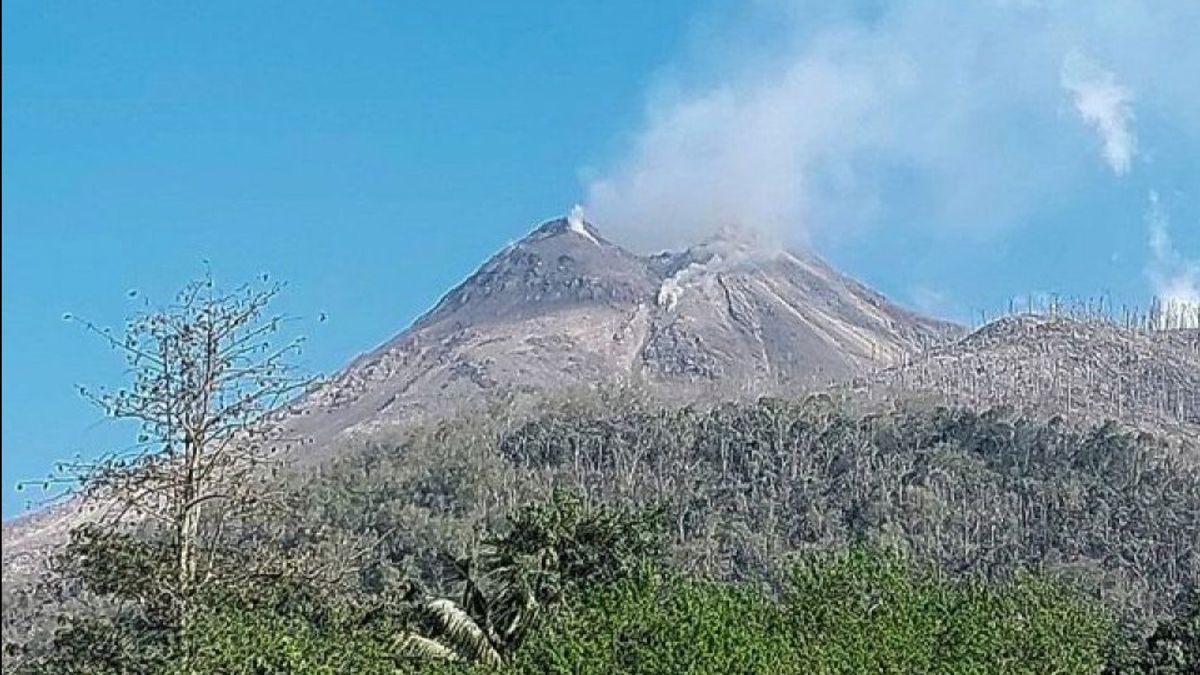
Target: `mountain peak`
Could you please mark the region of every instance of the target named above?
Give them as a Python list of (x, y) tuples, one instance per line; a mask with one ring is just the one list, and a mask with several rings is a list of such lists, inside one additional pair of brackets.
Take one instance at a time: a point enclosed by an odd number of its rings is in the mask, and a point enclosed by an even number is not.
[(682, 397), (698, 396), (727, 387), (768, 387), (801, 386), (861, 374), (875, 368), (897, 364), (930, 345), (957, 334), (957, 328), (909, 313), (821, 263), (815, 256), (795, 255), (750, 230), (727, 228), (685, 251), (642, 257), (604, 239), (578, 206), (562, 217), (539, 224), (527, 236), (499, 251), (405, 331), (348, 367), (311, 406), (329, 411), (320, 430), (327, 435), (396, 422), (415, 414), (439, 414), (498, 391), (551, 392), (566, 387), (634, 378), (656, 391)]
[(564, 308), (601, 305), (625, 306), (645, 301), (651, 297), (659, 282), (639, 258), (602, 238), (598, 231), (583, 218), (582, 209), (575, 207), (569, 215), (542, 223), (526, 236), (497, 253), (462, 283), (451, 291), (428, 313), (417, 321), (416, 327), (427, 328), (434, 324), (452, 328), (475, 327), (487, 322), (509, 322), (533, 316), (544, 316)]
[(522, 241), (531, 242), (559, 235), (571, 235), (578, 236), (598, 246), (604, 246), (609, 244), (600, 234), (593, 224), (586, 221), (582, 207), (576, 204), (566, 216), (548, 221), (540, 225)]

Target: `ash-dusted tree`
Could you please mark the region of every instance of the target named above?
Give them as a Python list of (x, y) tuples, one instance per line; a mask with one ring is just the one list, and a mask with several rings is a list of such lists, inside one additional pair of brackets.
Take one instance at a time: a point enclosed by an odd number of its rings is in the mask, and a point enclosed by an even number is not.
[(185, 286), (169, 306), (145, 309), (128, 320), (122, 337), (69, 315), (126, 357), (130, 382), (114, 390), (80, 390), (112, 419), (134, 421), (139, 427), (138, 441), (132, 450), (107, 455), (95, 461), (61, 464), (62, 477), (77, 482), (80, 493), (100, 514), (90, 533), (121, 534), (130, 523), (150, 530), (165, 549), (165, 569), (157, 576), (159, 596), (181, 601), (228, 573), (248, 574), (250, 568), (218, 564), (223, 548), (236, 535), (252, 537), (248, 516), (260, 524), (266, 511), (278, 506), (281, 495), (273, 486), (279, 456), (302, 439), (287, 436), (285, 422), (289, 406), (314, 380), (299, 375), (295, 362), (303, 338), (283, 339), (286, 317), (268, 312), (283, 286), (266, 280), (227, 291), (217, 288), (210, 274)]

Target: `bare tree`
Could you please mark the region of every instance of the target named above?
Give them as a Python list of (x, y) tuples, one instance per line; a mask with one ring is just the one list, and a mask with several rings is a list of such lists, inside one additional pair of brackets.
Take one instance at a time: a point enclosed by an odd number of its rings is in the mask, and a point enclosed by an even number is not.
[(81, 496), (102, 509), (100, 523), (108, 530), (131, 522), (154, 526), (169, 546), (171, 558), (164, 583), (173, 597), (181, 598), (221, 577), (216, 562), (224, 538), (250, 515), (261, 515), (277, 504), (281, 494), (272, 487), (280, 455), (302, 439), (288, 437), (285, 423), (289, 404), (315, 380), (298, 375), (295, 363), (303, 338), (282, 339), (285, 317), (267, 313), (283, 286), (266, 280), (227, 291), (218, 289), (210, 274), (185, 286), (170, 306), (146, 309), (129, 320), (121, 337), (86, 320), (71, 317), (126, 357), (130, 381), (122, 388), (80, 391), (113, 419), (135, 421), (139, 427), (138, 442), (132, 449), (85, 462), (60, 464), (60, 477), (77, 483)]

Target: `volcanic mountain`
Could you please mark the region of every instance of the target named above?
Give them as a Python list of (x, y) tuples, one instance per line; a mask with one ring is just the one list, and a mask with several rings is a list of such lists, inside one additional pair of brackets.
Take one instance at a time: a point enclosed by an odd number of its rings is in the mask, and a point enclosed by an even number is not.
[[(495, 397), (516, 396), (527, 400), (600, 383), (635, 383), (666, 400), (693, 400), (796, 391), (907, 363), (916, 354), (961, 335), (960, 327), (908, 312), (810, 254), (763, 247), (743, 233), (727, 232), (685, 250), (641, 257), (605, 239), (576, 209), (569, 217), (549, 221), (495, 255), (396, 338), (359, 357), (296, 406), (289, 424), (310, 442), (302, 459), (312, 463), (336, 455), (347, 443), (381, 429), (436, 418)], [(4, 566), (20, 553), (61, 538), (76, 520), (68, 503), (4, 523)]]
[[(395, 338), (358, 358), (294, 407), (289, 425), (311, 441), (302, 458), (320, 462), (378, 430), (433, 419), (497, 397), (528, 400), (602, 383), (632, 383), (668, 401), (720, 399), (771, 393), (789, 394), (838, 382), (841, 388), (869, 388), (887, 398), (914, 389), (934, 389), (951, 402), (985, 405), (1030, 403), (1039, 411), (1089, 419), (1115, 417), (1152, 430), (1165, 429), (1194, 447), (1200, 422), (1200, 330), (1132, 331), (1114, 324), (1066, 318), (1010, 317), (966, 335), (960, 326), (916, 315), (842, 274), (809, 253), (766, 247), (737, 233), (725, 233), (681, 251), (641, 257), (609, 241), (577, 213), (545, 223), (492, 258)], [(4, 586), (39, 569), (44, 556), (81, 518), (71, 501), (3, 524)]]
[[(727, 232), (682, 251), (640, 257), (607, 240), (575, 210), (569, 217), (551, 220), (498, 253), (395, 338), (355, 360), (295, 407), (289, 425), (310, 442), (300, 460), (307, 464), (333, 457), (348, 443), (382, 429), (433, 419), (501, 395), (527, 400), (600, 383), (635, 383), (666, 400), (695, 400), (796, 391), (907, 363), (917, 354), (962, 334), (959, 326), (910, 313), (807, 253), (765, 248), (743, 234)], [(4, 567), (64, 537), (78, 519), (70, 502), (4, 523)]]
[(461, 404), (504, 393), (539, 395), (602, 382), (635, 382), (675, 400), (743, 391), (762, 393), (830, 383), (882, 367), (900, 364), (912, 355), (960, 334), (958, 326), (916, 315), (841, 274), (811, 254), (761, 247), (748, 238), (726, 233), (683, 251), (640, 257), (607, 240), (575, 210), (570, 217), (549, 221), (494, 256), (409, 328), (387, 343), (357, 359), (302, 405), (296, 424), (321, 447), (340, 435), (370, 433), (373, 429), (442, 413)]

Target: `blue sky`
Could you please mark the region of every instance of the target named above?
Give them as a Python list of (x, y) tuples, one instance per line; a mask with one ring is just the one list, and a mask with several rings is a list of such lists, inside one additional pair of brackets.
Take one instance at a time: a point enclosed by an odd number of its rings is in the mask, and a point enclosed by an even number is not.
[(684, 244), (731, 220), (787, 243), (802, 243), (903, 303), (964, 321), (1026, 293), (1111, 294), (1119, 302), (1144, 303), (1157, 292), (1193, 293), (1200, 247), (1200, 63), (1200, 3), (1122, 0), (1094, 3), (993, 0), (974, 2), (755, 2), (742, 9), (706, 2), (510, 3), (71, 3), (13, 0), (3, 3), (3, 514), (11, 517), (25, 506), (13, 482), (46, 474), (56, 458), (121, 446), (129, 431), (104, 422), (75, 392), (75, 385), (119, 382), (121, 360), (61, 318), (68, 311), (116, 326), (133, 307), (126, 291), (163, 299), (210, 261), (217, 276), (233, 283), (267, 272), (290, 283), (284, 309), (330, 317), (311, 332), (306, 361), (326, 373), (399, 331), (495, 250), (580, 201), (603, 232), (637, 250)]

